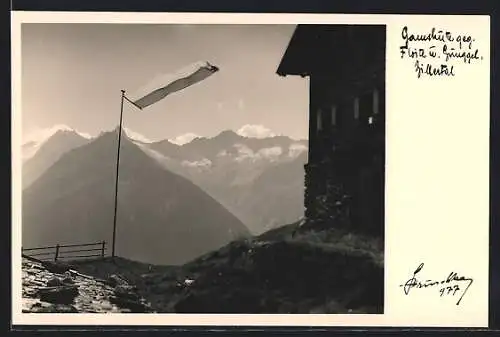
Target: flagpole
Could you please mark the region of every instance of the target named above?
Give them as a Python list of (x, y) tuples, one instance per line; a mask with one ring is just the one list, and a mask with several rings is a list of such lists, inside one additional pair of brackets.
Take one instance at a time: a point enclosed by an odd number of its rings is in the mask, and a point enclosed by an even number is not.
[[(210, 64), (206, 61), (203, 65), (197, 64), (195, 69), (191, 69), (191, 72), (183, 77), (179, 78), (183, 84), (179, 87), (175, 87), (173, 88), (167, 84), (163, 87), (159, 88), (140, 98), (141, 99), (131, 100), (125, 96), (125, 90), (121, 90), (121, 100), (120, 117), (117, 154), (116, 170), (114, 209), (113, 227), (112, 246), (112, 259), (116, 256), (115, 252), (116, 244), (117, 210), (118, 189), (119, 173), (120, 149), (121, 143), (122, 127), (124, 103), (125, 100), (140, 110), (162, 99), (166, 96), (174, 92), (182, 90), (206, 78), (219, 70), (219, 68)], [(197, 77), (194, 76), (198, 73)]]
[(120, 118), (119, 127), (118, 142), (117, 157), (116, 166), (115, 187), (114, 210), (113, 232), (112, 245), (112, 256), (114, 259), (115, 255), (116, 234), (117, 216), (117, 207), (118, 189), (119, 167), (120, 153), (121, 139), (122, 129), (123, 113), (125, 94), (125, 90), (121, 90), (121, 99)]

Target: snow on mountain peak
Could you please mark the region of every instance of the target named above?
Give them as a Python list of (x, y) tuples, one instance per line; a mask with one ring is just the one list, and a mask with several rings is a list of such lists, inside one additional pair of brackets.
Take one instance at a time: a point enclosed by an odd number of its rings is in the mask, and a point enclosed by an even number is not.
[[(238, 153), (237, 157), (234, 159), (238, 162), (240, 162), (248, 160), (254, 162), (258, 160), (262, 160), (265, 159), (270, 161), (274, 161), (278, 159), (282, 155), (283, 151), (281, 147), (277, 146), (267, 148), (263, 148), (255, 152), (244, 144), (236, 144), (233, 146), (237, 149)], [(222, 156), (224, 154), (218, 153)]]
[(179, 145), (183, 145), (189, 143), (195, 139), (200, 137), (199, 135), (192, 133), (185, 133), (187, 134), (180, 135), (173, 139), (170, 139), (169, 141), (174, 144)]
[(212, 161), (206, 158), (203, 158), (203, 159), (196, 161), (191, 161), (185, 160), (181, 162), (182, 167), (183, 166), (186, 166), (192, 168), (208, 168), (212, 166)]
[(50, 138), (58, 132), (63, 131), (69, 132), (73, 132), (86, 139), (91, 139), (92, 137), (90, 134), (78, 131), (66, 125), (62, 124), (58, 124), (48, 128), (38, 128), (27, 136), (23, 138), (23, 147), (22, 152), (23, 162), (29, 159), (34, 156), (40, 147)]
[(143, 135), (128, 128), (124, 127), (122, 129), (129, 139), (143, 143), (152, 143), (154, 142)]
[(244, 137), (251, 138), (264, 138), (273, 137), (277, 135), (270, 130), (262, 125), (246, 124), (239, 129), (237, 130), (237, 134)]
[(58, 124), (48, 128), (38, 128), (24, 139), (23, 144), (32, 143), (41, 143), (45, 141), (51, 137), (59, 131), (63, 131), (74, 132), (83, 137), (87, 139), (91, 139), (93, 137), (89, 134), (84, 132), (78, 131), (75, 129), (63, 124)]

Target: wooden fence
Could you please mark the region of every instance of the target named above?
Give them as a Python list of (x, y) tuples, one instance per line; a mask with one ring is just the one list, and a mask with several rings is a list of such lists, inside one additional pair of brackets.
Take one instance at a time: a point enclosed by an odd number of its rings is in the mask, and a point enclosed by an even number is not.
[(50, 246), (29, 248), (22, 248), (22, 254), (31, 257), (44, 261), (51, 260), (55, 261), (62, 260), (69, 260), (99, 258), (104, 258), (106, 255), (107, 246), (105, 240), (100, 242), (81, 244), (72, 244), (64, 245), (58, 244), (54, 246)]

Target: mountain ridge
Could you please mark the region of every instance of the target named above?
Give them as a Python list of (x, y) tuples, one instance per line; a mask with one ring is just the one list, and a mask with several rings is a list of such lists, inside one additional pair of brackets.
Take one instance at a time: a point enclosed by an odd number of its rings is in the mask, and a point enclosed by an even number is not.
[(39, 147), (34, 154), (23, 164), (22, 171), (22, 179), (23, 189), (29, 186), (36, 180), (62, 156), (67, 152), (73, 149), (86, 144), (91, 141), (90, 139), (83, 137), (75, 131), (71, 130), (58, 130), (42, 143), (37, 145)]

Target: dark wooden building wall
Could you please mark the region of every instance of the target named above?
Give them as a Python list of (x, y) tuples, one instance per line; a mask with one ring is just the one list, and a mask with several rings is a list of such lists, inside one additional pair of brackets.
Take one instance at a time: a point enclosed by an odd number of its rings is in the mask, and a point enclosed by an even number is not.
[[(317, 70), (310, 72), (310, 99), (309, 162), (306, 166), (306, 189), (305, 198), (306, 218), (313, 222), (323, 223), (327, 225), (345, 226), (375, 235), (383, 235), (384, 229), (385, 170), (385, 58), (379, 57), (370, 60), (364, 52), (366, 47), (359, 44), (360, 38), (356, 38), (354, 29), (346, 42), (344, 51), (349, 50), (336, 60), (341, 67), (325, 72)], [(328, 41), (333, 37), (329, 36), (321, 40)]]
[[(313, 226), (345, 226), (376, 235), (383, 235), (384, 230), (385, 166), (385, 61), (386, 27), (382, 25), (298, 25), (277, 71), (281, 75), (291, 75), (310, 76), (309, 140), (309, 162), (305, 166), (305, 198), (304, 202), (307, 224)], [(378, 103), (374, 109), (373, 100), (375, 88)]]

